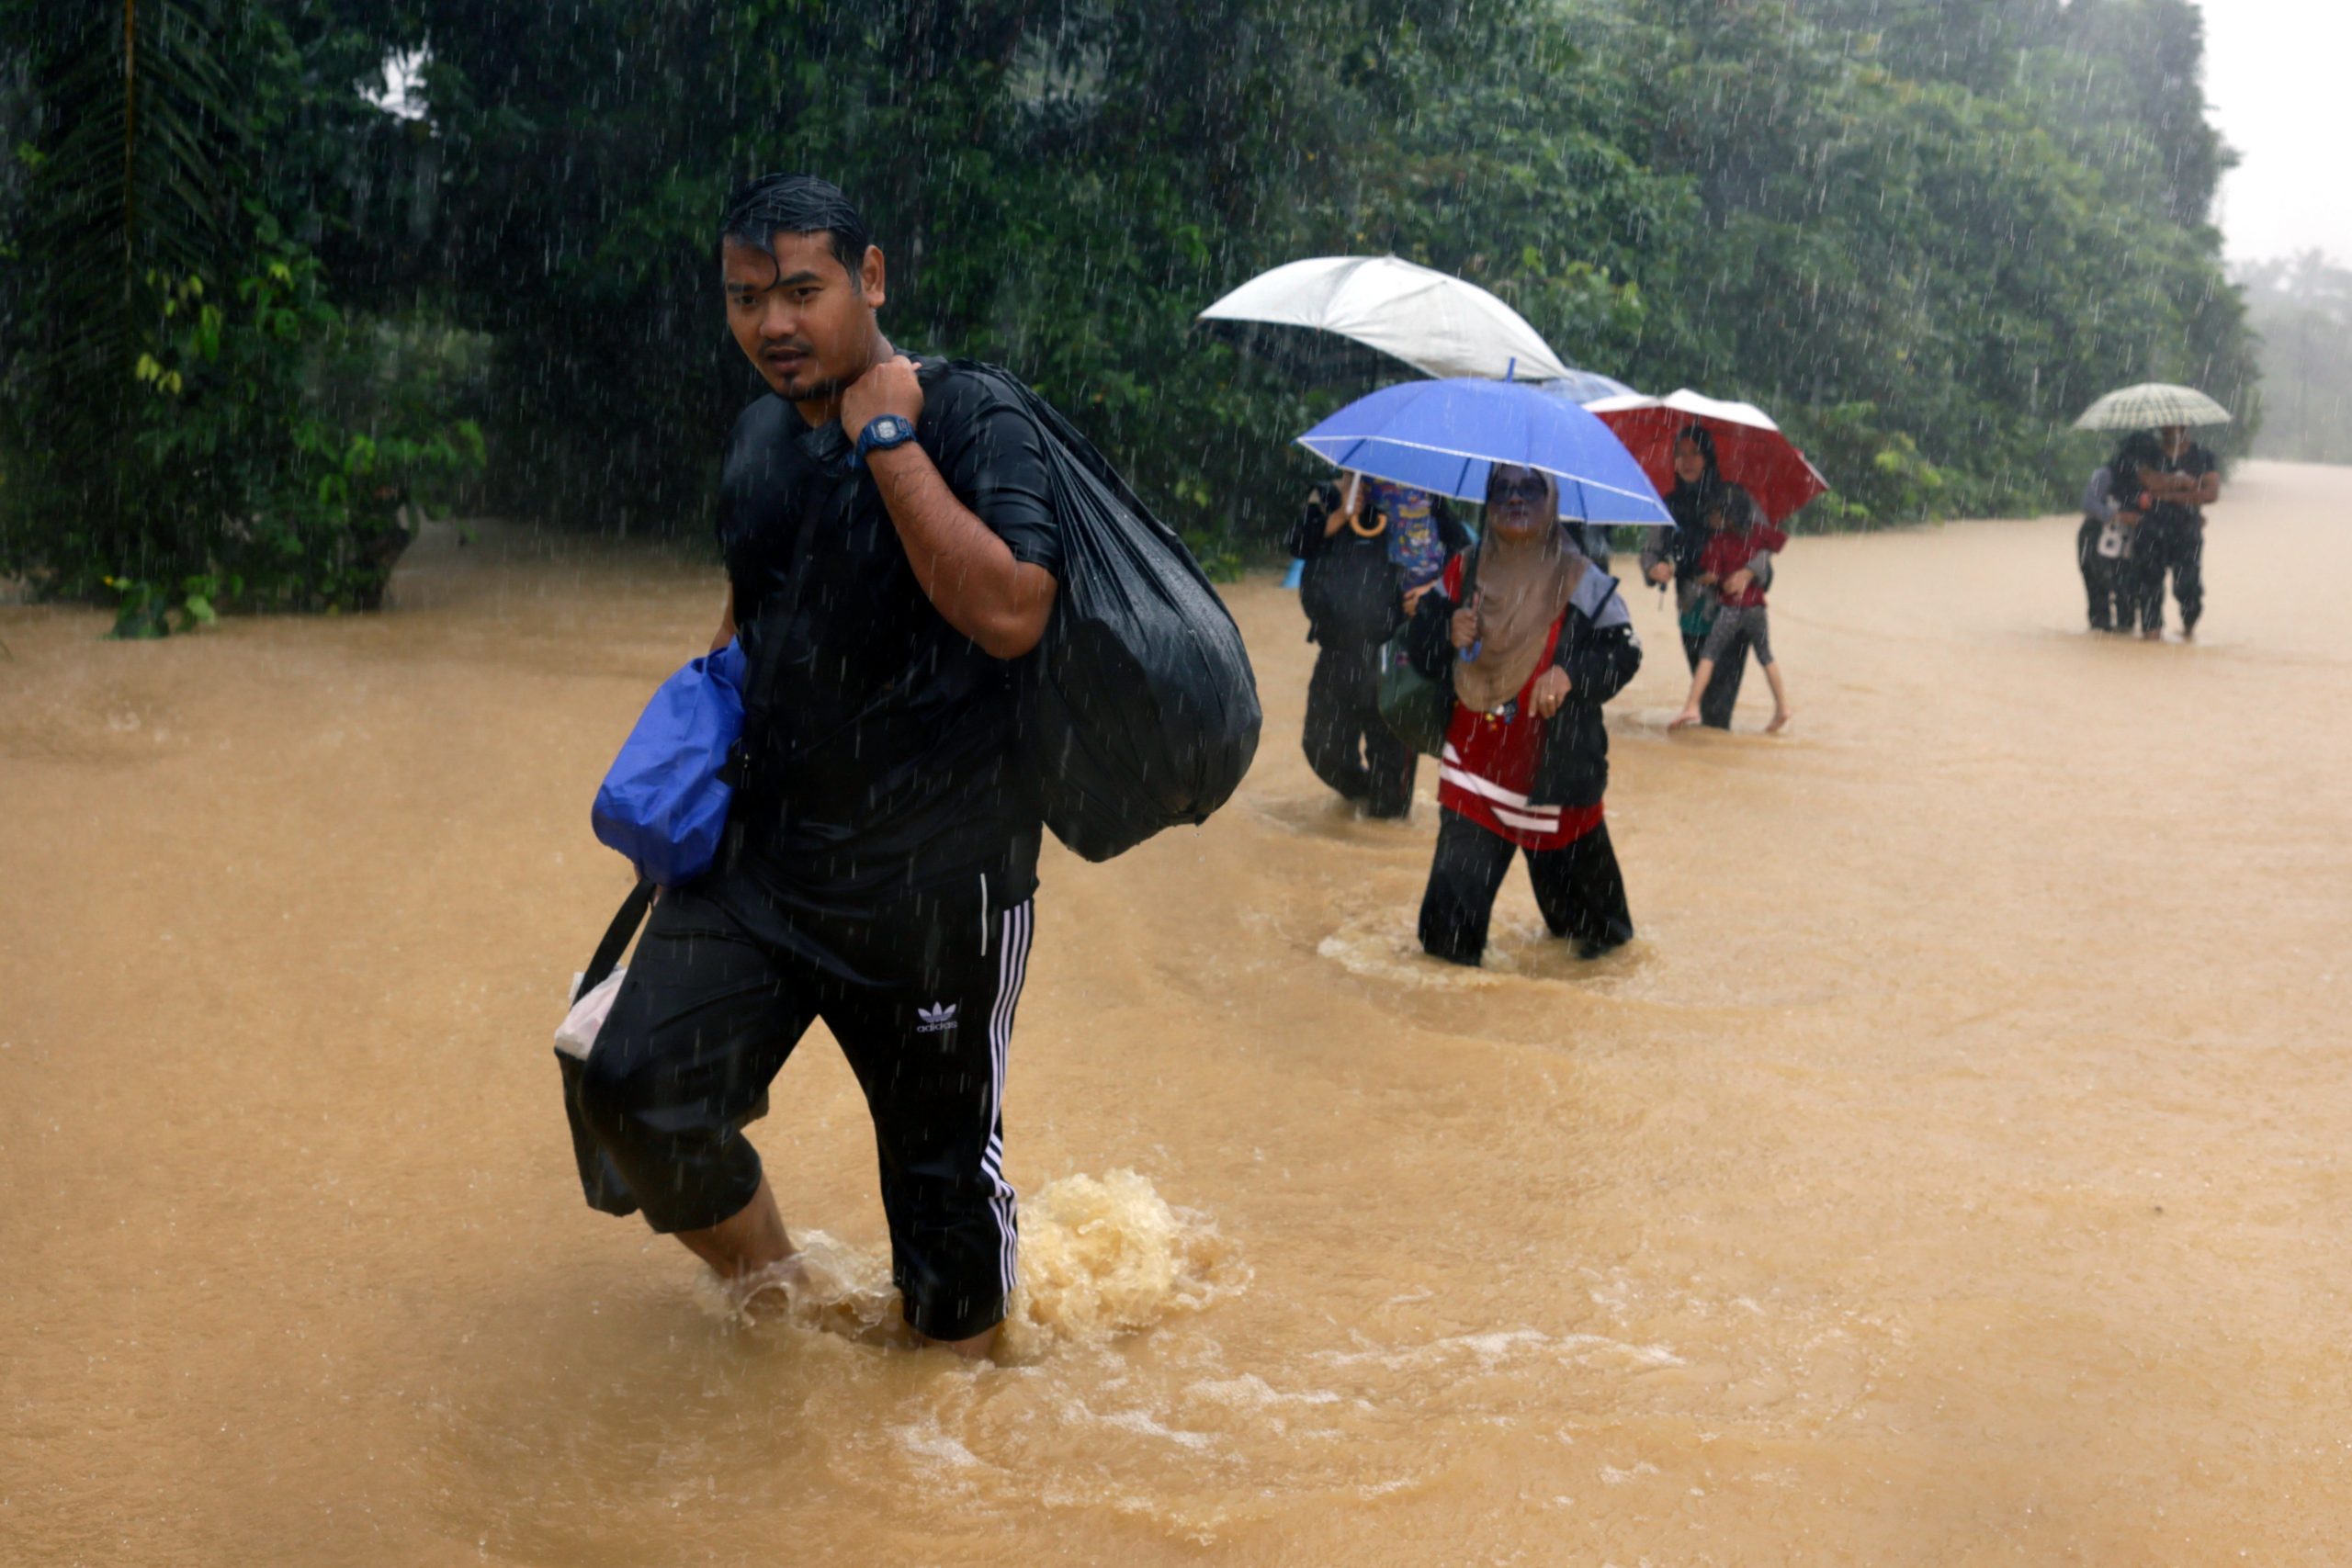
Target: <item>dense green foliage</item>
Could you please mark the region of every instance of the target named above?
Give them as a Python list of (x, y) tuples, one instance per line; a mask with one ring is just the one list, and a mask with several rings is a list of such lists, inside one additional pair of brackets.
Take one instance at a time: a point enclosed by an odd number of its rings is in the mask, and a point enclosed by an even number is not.
[(2295, 461), (2352, 464), (2352, 271), (2315, 252), (2245, 268), (2241, 280), (2248, 301), (2250, 322), (2260, 337), (2265, 386), (2265, 415), (2258, 449), (2263, 456)]
[[(753, 384), (721, 330), (713, 235), (723, 193), (746, 175), (795, 166), (832, 176), (864, 205), (893, 266), (888, 328), (900, 344), (999, 359), (1066, 407), (1194, 537), (1225, 550), (1265, 546), (1308, 471), (1287, 437), (1361, 386), (1303, 389), (1192, 329), (1196, 310), (1260, 269), (1305, 254), (1394, 252), (1477, 280), (1516, 304), (1567, 358), (1644, 386), (1753, 398), (1778, 414), (1838, 487), (1817, 516), (1848, 525), (2041, 507), (2066, 493), (2085, 449), (2064, 426), (2100, 390), (2151, 377), (2194, 381), (2251, 412), (2253, 351), (2208, 218), (2226, 156), (2203, 113), (2199, 17), (2186, 0), (1199, 0), (1149, 6), (1010, 0), (575, 0), (554, 27), (542, 9), (433, 0), (134, 0), (187, 59), (182, 134), (152, 154), (191, 157), (186, 209), (127, 207), (119, 119), (86, 121), (120, 51), (51, 20), (51, 0), (1, 0), (0, 116), (25, 145), (0, 213), (31, 265), (0, 297), (7, 330), (5, 569), (80, 592), (99, 574), (154, 581), (236, 570), (282, 603), (365, 603), (343, 577), (365, 497), (399, 493), (419, 464), (463, 468), (459, 419), (486, 409), (490, 504), (568, 525), (664, 532), (704, 528), (719, 436)], [(338, 355), (380, 350), (379, 319), (491, 354), (403, 397), (325, 397)], [(382, 113), (365, 96), (390, 53), (422, 61), (419, 118)], [(140, 477), (195, 461), (209, 478), (162, 504)], [(284, 576), (225, 565), (266, 533)], [(96, 452), (140, 454), (96, 481)]]
[(2223, 161), (2196, 85), (2201, 41), (2196, 12), (2177, 0), (2082, 0), (2065, 8), (2040, 0), (1951, 0), (1933, 6), (1830, 0), (1808, 8), (1817, 25), (1792, 27), (1766, 7), (1691, 4), (1660, 96), (1660, 163), (1691, 169), (1702, 191), (1708, 264), (1681, 261), (1657, 347), (1637, 368), (1637, 379), (1738, 388), (1779, 412), (1839, 488), (1822, 510), (1868, 519), (2030, 510), (2064, 495), (2083, 448), (2059, 435), (2080, 408), (2111, 386), (2155, 378), (2197, 382), (2230, 403), (2245, 402), (2254, 377), (2237, 303), (2219, 267), (2219, 235), (2205, 224)]
[(403, 330), (337, 308), (314, 248), (298, 235), (321, 224), (300, 180), (381, 116), (352, 89), (347, 55), (322, 76), (270, 8), (246, 0), (132, 0), (131, 5), (58, 4), (0, 11), (21, 90), (6, 116), (17, 130), (7, 217), (6, 359), (0, 362), (0, 566), (60, 596), (115, 600), (120, 635), (152, 636), (232, 607), (375, 608), (409, 532), (401, 512), (484, 460), (481, 430), (457, 412), (445, 374), (454, 341), (438, 324)]

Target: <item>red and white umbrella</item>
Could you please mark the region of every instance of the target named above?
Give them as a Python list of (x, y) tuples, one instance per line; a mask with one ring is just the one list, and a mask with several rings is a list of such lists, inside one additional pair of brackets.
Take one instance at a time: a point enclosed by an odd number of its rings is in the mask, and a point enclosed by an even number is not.
[(1681, 431), (1695, 423), (1710, 431), (1723, 479), (1746, 490), (1776, 525), (1831, 487), (1763, 411), (1751, 404), (1713, 400), (1685, 389), (1662, 398), (1639, 395), (1608, 398), (1585, 405), (1623, 441), (1662, 495), (1670, 492), (1678, 480), (1673, 468), (1674, 447)]

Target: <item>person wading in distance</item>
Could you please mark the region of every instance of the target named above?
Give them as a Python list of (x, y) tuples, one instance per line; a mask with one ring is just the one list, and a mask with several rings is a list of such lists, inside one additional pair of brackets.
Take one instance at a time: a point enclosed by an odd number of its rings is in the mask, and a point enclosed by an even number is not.
[(2163, 637), (2165, 578), (2169, 571), (2181, 615), (2183, 638), (2192, 640), (2203, 608), (2201, 569), (2205, 520), (2203, 508), (2220, 501), (2219, 464), (2211, 452), (2195, 442), (2188, 427), (2172, 424), (2157, 431), (2154, 460), (2137, 465), (2136, 478), (2145, 503), (2134, 554), (2141, 589), (2142, 636), (2154, 641)]
[(896, 1280), (914, 1333), (975, 1358), (990, 1350), (1016, 1280), (1016, 1197), (1002, 1175), (1002, 1099), (1009, 1045), (1031, 945), (1042, 817), (1015, 759), (1015, 663), (1040, 642), (1056, 599), (1062, 554), (1038, 423), (978, 376), (900, 356), (876, 321), (888, 298), (887, 258), (843, 193), (818, 178), (782, 175), (752, 182), (731, 197), (718, 236), (727, 323), (768, 389), (736, 423), (724, 463), (718, 534), (730, 587), (714, 648), (741, 634), (748, 665), (742, 773), (719, 863), (698, 881), (663, 892), (583, 1072), (580, 1109), (652, 1224), (711, 1265), (753, 1314), (784, 1305), (797, 1266), (774, 1190), (741, 1128), (765, 1108), (767, 1088), (810, 1022), (823, 1018), (862, 1085), (873, 1122)]

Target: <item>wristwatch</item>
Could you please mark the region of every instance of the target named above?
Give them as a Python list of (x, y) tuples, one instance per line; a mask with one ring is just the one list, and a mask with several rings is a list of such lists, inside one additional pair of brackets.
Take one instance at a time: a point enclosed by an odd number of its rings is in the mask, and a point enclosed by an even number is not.
[(911, 422), (894, 414), (883, 414), (873, 419), (859, 434), (855, 445), (854, 460), (861, 465), (869, 452), (890, 450), (915, 439), (916, 428)]

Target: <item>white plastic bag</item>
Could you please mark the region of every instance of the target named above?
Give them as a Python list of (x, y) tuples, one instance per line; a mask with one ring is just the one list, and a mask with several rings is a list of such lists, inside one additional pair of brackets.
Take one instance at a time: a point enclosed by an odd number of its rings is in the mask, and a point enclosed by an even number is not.
[[(578, 996), (554, 1037), (557, 1050), (582, 1062), (586, 1061), (609, 1012), (627, 971), (625, 967), (616, 967), (612, 974), (583, 996)], [(576, 973), (571, 986), (575, 994), (584, 975)]]

